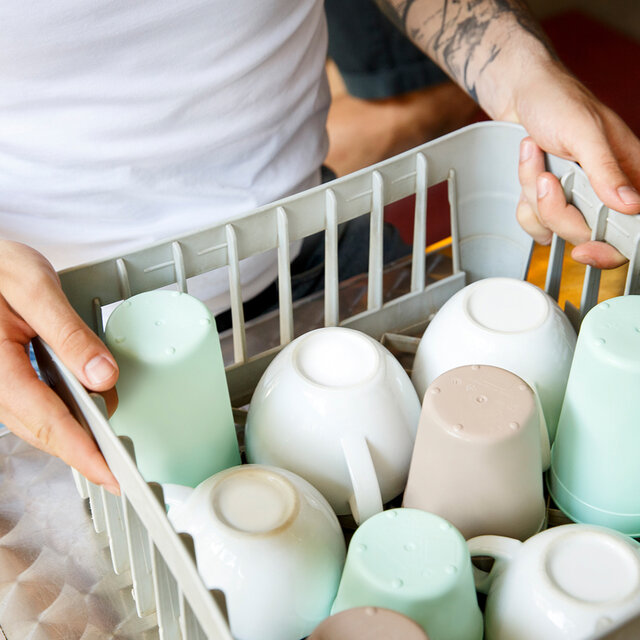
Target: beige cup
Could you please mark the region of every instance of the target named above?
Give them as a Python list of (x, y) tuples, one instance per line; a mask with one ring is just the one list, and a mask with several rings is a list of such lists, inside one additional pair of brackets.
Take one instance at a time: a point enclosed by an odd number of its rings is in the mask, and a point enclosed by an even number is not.
[(358, 607), (343, 611), (324, 620), (312, 633), (307, 640), (430, 640), (425, 632), (417, 623), (398, 612), (383, 608), (375, 607)]
[(490, 534), (507, 536), (524, 540), (541, 529), (545, 518), (545, 504), (543, 494), (543, 471), (549, 466), (549, 443), (543, 415), (535, 393), (521, 378), (501, 368), (482, 365), (469, 365), (450, 370), (438, 377), (428, 388), (424, 398), (418, 432), (402, 506), (421, 509), (440, 515), (458, 528), (466, 539), (479, 535)]

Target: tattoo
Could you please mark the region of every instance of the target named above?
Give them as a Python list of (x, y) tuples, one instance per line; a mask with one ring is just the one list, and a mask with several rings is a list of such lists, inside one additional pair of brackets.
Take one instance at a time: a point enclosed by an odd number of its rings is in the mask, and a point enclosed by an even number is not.
[[(524, 0), (441, 0), (439, 8), (426, 16), (427, 11), (409, 13), (414, 6), (422, 4), (417, 0), (375, 0), (381, 10), (420, 47), (438, 60), (448, 74), (460, 84), (474, 100), (478, 101), (477, 86), (479, 77), (501, 52), (500, 43), (486, 43), (485, 36), (490, 26), (498, 19), (513, 19), (517, 25), (542, 43), (555, 59), (555, 54), (546, 36), (539, 25), (531, 15)], [(505, 33), (508, 38), (508, 27)]]

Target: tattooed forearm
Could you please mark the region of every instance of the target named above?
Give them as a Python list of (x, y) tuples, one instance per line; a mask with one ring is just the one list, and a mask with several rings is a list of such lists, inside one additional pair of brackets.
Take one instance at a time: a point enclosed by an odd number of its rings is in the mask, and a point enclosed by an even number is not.
[(430, 55), (477, 101), (478, 97), (478, 83), (484, 72), (498, 57), (511, 34), (517, 32), (524, 32), (534, 38), (554, 57), (551, 47), (540, 27), (530, 14), (524, 0), (375, 0), (383, 12), (419, 46)]
[(415, 0), (403, 0), (397, 3), (393, 3), (388, 0), (375, 0), (375, 2), (383, 13), (387, 16), (387, 18), (401, 30), (408, 34), (406, 26), (407, 16), (410, 8), (414, 4)]

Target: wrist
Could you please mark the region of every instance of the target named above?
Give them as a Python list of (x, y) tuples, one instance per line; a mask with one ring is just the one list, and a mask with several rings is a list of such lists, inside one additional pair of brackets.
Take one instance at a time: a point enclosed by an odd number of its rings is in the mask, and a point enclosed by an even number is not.
[(488, 66), (477, 84), (478, 101), (484, 110), (495, 120), (522, 123), (523, 106), (534, 93), (544, 90), (546, 84), (553, 81), (560, 75), (569, 75), (564, 67), (545, 44), (531, 37), (527, 37), (528, 42), (504, 46), (496, 57), (493, 64)]

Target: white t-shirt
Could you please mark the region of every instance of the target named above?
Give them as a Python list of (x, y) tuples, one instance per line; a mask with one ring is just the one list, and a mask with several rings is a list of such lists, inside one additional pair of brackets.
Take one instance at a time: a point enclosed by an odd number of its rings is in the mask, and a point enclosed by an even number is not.
[[(325, 121), (330, 97), (325, 77), (326, 31), (322, 0), (54, 0), (3, 0), (0, 4), (0, 235), (27, 243), (44, 253), (58, 269), (131, 251), (180, 234), (204, 228), (236, 214), (317, 184), (326, 149)], [(263, 255), (244, 267), (244, 298), (254, 295), (275, 278), (275, 257)], [(226, 277), (222, 274), (204, 284), (209, 298), (226, 291)]]

